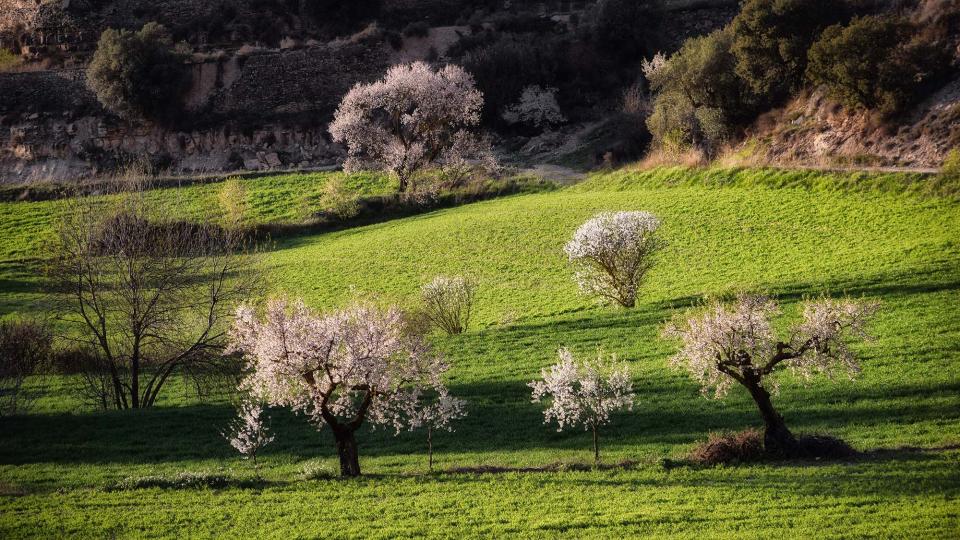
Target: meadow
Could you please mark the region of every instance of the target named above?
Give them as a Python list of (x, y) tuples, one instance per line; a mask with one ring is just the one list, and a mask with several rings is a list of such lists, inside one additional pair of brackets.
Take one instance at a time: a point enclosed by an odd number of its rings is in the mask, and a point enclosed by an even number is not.
[[(278, 410), (271, 413), (277, 441), (263, 451), (263, 481), (255, 480), (249, 464), (239, 460), (219, 434), (234, 412), (228, 395), (201, 403), (180, 384), (169, 387), (159, 406), (149, 411), (101, 412), (84, 407), (73, 394), (71, 377), (51, 376), (30, 381), (40, 397), (31, 413), (0, 420), (0, 537), (483, 537), (512, 535), (533, 538), (662, 535), (681, 537), (766, 537), (785, 530), (798, 537), (955, 537), (960, 531), (960, 211), (954, 184), (923, 175), (830, 173), (808, 171), (660, 169), (599, 174), (576, 186), (544, 193), (511, 196), (340, 231), (275, 237), (264, 257), (270, 293), (300, 296), (317, 309), (337, 308), (358, 295), (404, 306), (414, 305), (420, 285), (437, 274), (467, 274), (478, 282), (475, 322), (465, 335), (432, 339), (451, 361), (450, 392), (468, 401), (468, 417), (435, 438), (436, 473), (426, 472), (425, 434), (362, 429), (359, 436), (364, 477), (353, 480), (299, 478), (305, 462), (337, 470), (331, 434), (313, 430), (303, 418)], [(710, 432), (732, 431), (761, 424), (751, 400), (738, 390), (721, 402), (703, 398), (695, 382), (666, 364), (676, 345), (658, 338), (663, 321), (705, 297), (742, 290), (766, 290), (782, 299), (785, 323), (796, 318), (796, 302), (820, 294), (878, 297), (884, 304), (871, 329), (877, 341), (857, 346), (864, 369), (858, 380), (818, 380), (807, 387), (788, 376), (775, 403), (794, 432), (838, 435), (865, 454), (850, 461), (769, 463), (707, 468), (683, 463), (684, 455)], [(634, 310), (604, 307), (579, 294), (561, 249), (577, 226), (598, 211), (644, 209), (660, 216), (668, 248), (659, 256)], [(553, 361), (561, 345), (586, 355), (600, 346), (630, 363), (638, 398), (634, 411), (619, 413), (601, 435), (601, 455), (608, 468), (590, 469), (590, 435), (577, 431), (559, 433), (542, 423), (542, 405), (531, 403), (528, 382)], [(0, 202), (0, 315), (28, 314), (39, 309), (44, 287), (39, 272), (43, 242), (56, 218), (57, 202)], [(245, 180), (255, 222), (295, 221), (330, 174)], [(184, 219), (204, 219), (217, 214), (215, 183), (152, 193)], [(204, 471), (229, 477), (226, 487), (181, 489), (117, 487), (126, 478)], [(370, 195), (390, 189), (382, 177), (362, 177), (349, 180)]]

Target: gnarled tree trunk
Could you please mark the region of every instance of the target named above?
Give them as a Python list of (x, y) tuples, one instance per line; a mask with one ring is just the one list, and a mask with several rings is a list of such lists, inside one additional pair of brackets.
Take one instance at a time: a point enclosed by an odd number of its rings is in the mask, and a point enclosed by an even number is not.
[(797, 457), (801, 454), (799, 445), (795, 437), (787, 427), (782, 416), (775, 410), (771, 402), (769, 392), (764, 389), (757, 380), (748, 380), (744, 383), (758, 407), (765, 425), (764, 442), (765, 451), (769, 454), (782, 457)]
[(356, 477), (361, 475), (359, 460), (358, 448), (353, 429), (346, 427), (336, 427), (333, 431), (340, 463), (340, 473), (342, 477)]

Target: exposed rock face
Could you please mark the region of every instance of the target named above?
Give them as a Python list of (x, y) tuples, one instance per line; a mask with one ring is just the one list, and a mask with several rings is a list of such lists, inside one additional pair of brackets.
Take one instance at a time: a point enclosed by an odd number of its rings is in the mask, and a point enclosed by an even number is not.
[(784, 164), (793, 163), (835, 165), (900, 166), (927, 168), (938, 168), (951, 148), (960, 148), (960, 79), (955, 79), (916, 107), (906, 118), (895, 126), (879, 121), (867, 112), (846, 109), (817, 91), (795, 98), (786, 107), (772, 111), (760, 117), (751, 129), (746, 145), (756, 145), (757, 159), (762, 162)]
[(21, 182), (42, 179), (65, 179), (91, 175), (133, 159), (143, 159), (178, 172), (329, 166), (340, 159), (342, 150), (330, 142), (325, 126), (340, 99), (354, 82), (376, 78), (386, 69), (389, 55), (382, 47), (341, 43), (287, 51), (262, 51), (247, 55), (235, 55), (193, 63), (193, 87), (186, 95), (187, 114), (174, 128), (124, 122), (104, 109), (85, 85), (83, 70), (64, 70), (0, 74), (0, 165), (0, 181)]

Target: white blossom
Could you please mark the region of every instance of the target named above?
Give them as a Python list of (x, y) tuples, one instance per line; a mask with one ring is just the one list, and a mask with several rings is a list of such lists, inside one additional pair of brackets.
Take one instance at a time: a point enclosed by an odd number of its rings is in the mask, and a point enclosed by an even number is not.
[(610, 301), (614, 301), (625, 307), (632, 307), (635, 302), (639, 286), (653, 262), (652, 256), (664, 246), (657, 234), (660, 224), (659, 218), (649, 213), (641, 211), (624, 212), (606, 212), (598, 214), (580, 226), (564, 249), (570, 261), (578, 267), (575, 278), (582, 292)]
[(507, 107), (501, 115), (504, 120), (510, 124), (522, 123), (539, 129), (552, 125), (563, 123), (567, 120), (562, 113), (556, 98), (557, 88), (551, 87), (542, 87), (538, 85), (531, 85), (524, 88), (518, 102)]
[(649, 60), (643, 59), (641, 63), (641, 68), (644, 75), (648, 81), (652, 81), (656, 79), (658, 74), (667, 64), (667, 58), (663, 53), (658, 52)]
[(664, 337), (679, 339), (683, 346), (671, 360), (671, 365), (687, 370), (700, 384), (705, 395), (711, 393), (717, 398), (725, 396), (734, 383), (759, 386), (762, 379), (770, 390), (776, 391), (779, 385), (775, 375), (783, 365), (807, 379), (819, 372), (831, 377), (841, 370), (853, 378), (861, 368), (847, 344), (847, 336), (853, 336), (868, 339), (865, 329), (866, 323), (879, 307), (878, 302), (823, 298), (802, 302), (803, 320), (792, 328), (787, 338), (781, 338), (774, 326), (774, 318), (781, 313), (777, 303), (766, 296), (742, 294), (732, 303), (713, 301), (699, 311), (674, 320), (664, 328)]
[(533, 403), (550, 398), (550, 404), (544, 413), (544, 423), (556, 422), (560, 431), (567, 427), (582, 426), (586, 429), (595, 429), (610, 422), (610, 413), (623, 409), (632, 410), (635, 395), (627, 364), (618, 362), (615, 356), (605, 357), (600, 350), (595, 360), (578, 362), (567, 347), (558, 350), (559, 361), (548, 369), (541, 370), (542, 380), (531, 382)]
[(466, 159), (476, 159), (482, 164), (493, 161), (491, 148), (470, 131), (479, 124), (484, 96), (476, 89), (473, 77), (458, 66), (446, 66), (436, 71), (423, 61), (391, 67), (383, 79), (369, 84), (358, 83), (344, 97), (335, 114), (329, 130), (335, 141), (346, 144), (348, 157), (343, 167), (349, 171), (370, 168), (390, 171), (398, 177), (403, 191), (413, 173), (432, 164), (456, 163), (460, 167)]
[(269, 433), (269, 429), (266, 425), (263, 418), (263, 405), (244, 401), (238, 409), (238, 416), (223, 435), (232, 447), (247, 459), (252, 458), (255, 462), (257, 452), (274, 440), (274, 436)]
[(449, 367), (439, 356), (434, 355), (420, 338), (405, 331), (401, 312), (395, 308), (380, 310), (367, 304), (359, 304), (325, 316), (314, 314), (300, 301), (290, 305), (284, 300), (276, 299), (269, 302), (262, 322), (249, 305), (240, 307), (230, 335), (232, 350), (244, 352), (249, 373), (241, 385), (242, 389), (272, 405), (289, 407), (310, 416), (319, 427), (328, 424), (358, 427), (364, 420), (376, 425), (387, 425), (399, 430), (416, 421), (409, 413), (416, 410), (419, 392), (427, 389), (446, 392), (441, 377)]

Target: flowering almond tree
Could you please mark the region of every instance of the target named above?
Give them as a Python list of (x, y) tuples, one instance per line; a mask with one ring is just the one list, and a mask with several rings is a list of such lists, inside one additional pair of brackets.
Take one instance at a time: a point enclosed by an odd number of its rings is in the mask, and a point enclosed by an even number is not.
[(566, 427), (581, 426), (592, 431), (595, 464), (599, 462), (598, 428), (609, 423), (611, 412), (622, 409), (632, 409), (635, 396), (628, 367), (623, 363), (618, 363), (615, 356), (605, 357), (601, 350), (594, 361), (576, 361), (569, 349), (562, 348), (558, 350), (559, 361), (548, 369), (541, 370), (542, 380), (527, 384), (532, 388), (533, 402), (539, 402), (547, 398), (553, 399), (550, 405), (544, 412), (544, 423), (557, 422), (559, 432)]
[(867, 322), (879, 308), (878, 302), (823, 298), (802, 303), (802, 321), (792, 327), (784, 338), (774, 330), (773, 319), (781, 312), (776, 302), (766, 296), (742, 294), (732, 304), (714, 300), (698, 312), (691, 312), (667, 324), (663, 333), (665, 337), (679, 339), (683, 347), (671, 360), (672, 365), (686, 370), (701, 384), (704, 395), (712, 393), (715, 398), (724, 397), (735, 383), (746, 388), (756, 403), (765, 424), (764, 446), (768, 453), (785, 457), (797, 457), (802, 453), (796, 439), (771, 403), (770, 394), (778, 390), (777, 374), (787, 368), (807, 381), (820, 372), (830, 378), (841, 372), (853, 378), (861, 369), (847, 342), (850, 336), (867, 340), (871, 339), (865, 330)]
[(494, 162), (489, 145), (470, 131), (479, 124), (483, 98), (482, 93), (477, 90), (472, 76), (458, 66), (448, 65), (436, 71), (423, 61), (391, 67), (383, 79), (369, 84), (357, 84), (344, 96), (329, 127), (333, 140), (347, 145), (348, 158), (344, 165), (345, 170), (376, 169), (389, 171), (397, 176), (401, 193), (405, 191), (414, 173), (433, 164), (461, 168), (466, 161), (473, 160), (486, 164)]
[(366, 420), (373, 425), (391, 426), (398, 431), (419, 422), (420, 393), (428, 390), (443, 394), (447, 391), (440, 378), (448, 369), (447, 364), (431, 353), (423, 341), (406, 330), (400, 310), (393, 308), (382, 310), (361, 303), (325, 316), (315, 314), (300, 301), (290, 304), (284, 300), (271, 300), (261, 320), (250, 306), (239, 307), (231, 335), (231, 350), (243, 352), (250, 373), (241, 384), (241, 389), (270, 405), (285, 406), (309, 416), (319, 428), (327, 424), (333, 432), (339, 457), (342, 476), (359, 476), (360, 470), (355, 433)]
[(582, 292), (615, 302), (624, 307), (634, 307), (638, 289), (653, 262), (653, 255), (664, 246), (657, 234), (660, 222), (655, 215), (642, 211), (624, 212), (606, 212), (598, 214), (580, 226), (564, 248), (569, 260), (578, 267), (575, 278)]
[(257, 462), (257, 453), (276, 438), (271, 434), (263, 418), (263, 406), (257, 403), (245, 402), (240, 405), (237, 416), (223, 435), (232, 447), (236, 450), (246, 459), (251, 459), (259, 477), (259, 468)]
[(409, 400), (408, 403), (411, 407), (407, 414), (410, 429), (414, 430), (423, 427), (427, 429), (428, 463), (429, 470), (432, 471), (433, 459), (433, 432), (440, 430), (453, 431), (452, 422), (466, 416), (465, 401), (450, 395), (445, 387), (431, 393), (418, 392), (414, 399)]

